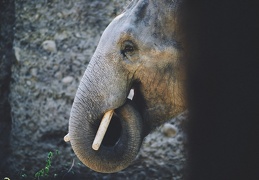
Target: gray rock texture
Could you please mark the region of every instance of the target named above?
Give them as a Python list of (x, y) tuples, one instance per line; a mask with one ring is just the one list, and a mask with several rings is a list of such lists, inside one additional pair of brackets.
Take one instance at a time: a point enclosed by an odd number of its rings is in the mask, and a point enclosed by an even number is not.
[[(121, 12), (128, 2), (127, 0), (113, 0), (109, 1), (95, 0), (39, 0), (35, 1), (27, 0), (15, 0), (15, 16), (13, 50), (16, 60), (12, 67), (12, 78), (9, 97), (11, 109), (12, 127), (10, 138), (10, 149), (5, 162), (5, 170), (0, 172), (0, 176), (18, 179), (33, 179), (36, 172), (45, 167), (49, 151), (55, 152), (52, 161), (49, 176), (41, 179), (150, 179), (182, 179), (185, 159), (184, 144), (185, 140), (182, 125), (186, 118), (186, 113), (171, 121), (172, 126), (158, 128), (154, 133), (148, 136), (143, 144), (140, 154), (134, 163), (124, 171), (112, 174), (104, 174), (93, 172), (79, 162), (72, 150), (70, 144), (64, 143), (63, 138), (67, 133), (69, 115), (75, 93), (80, 80), (95, 49), (103, 31), (112, 19)], [(164, 129), (168, 129), (174, 132), (174, 126), (176, 130), (174, 135), (165, 135), (170, 133)]]

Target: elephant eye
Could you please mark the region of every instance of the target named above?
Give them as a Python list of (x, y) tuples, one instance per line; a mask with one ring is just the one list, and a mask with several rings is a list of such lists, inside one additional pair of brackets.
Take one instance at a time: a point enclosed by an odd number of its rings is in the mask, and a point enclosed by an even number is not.
[(124, 49), (125, 52), (132, 52), (134, 50), (133, 46), (129, 45), (126, 45)]
[(128, 40), (128, 41), (123, 42), (121, 50), (121, 52), (124, 56), (131, 55), (131, 53), (133, 53), (135, 49), (133, 42)]

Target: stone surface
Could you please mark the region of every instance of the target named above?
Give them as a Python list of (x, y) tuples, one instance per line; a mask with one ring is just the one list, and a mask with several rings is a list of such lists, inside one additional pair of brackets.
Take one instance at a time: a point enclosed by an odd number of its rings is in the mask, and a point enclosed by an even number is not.
[(166, 123), (163, 125), (161, 130), (164, 135), (168, 137), (174, 137), (177, 133), (176, 127), (173, 125), (169, 123)]
[(51, 40), (47, 40), (43, 42), (42, 45), (43, 49), (50, 52), (57, 52), (56, 44), (55, 41)]

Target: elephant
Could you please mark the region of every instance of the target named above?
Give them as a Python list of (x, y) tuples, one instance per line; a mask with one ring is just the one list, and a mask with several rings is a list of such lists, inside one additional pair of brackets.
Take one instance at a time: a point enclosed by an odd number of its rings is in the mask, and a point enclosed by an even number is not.
[[(133, 0), (128, 5), (123, 12), (114, 19), (103, 32), (98, 45), (87, 67), (78, 87), (71, 110), (69, 121), (69, 139), (73, 150), (79, 159), (88, 167), (98, 172), (107, 173), (111, 173), (119, 171), (128, 167), (137, 156), (143, 140), (150, 132), (163, 123), (177, 115), (186, 109), (184, 86), (185, 79), (184, 64), (181, 57), (183, 53), (184, 48), (181, 43), (181, 33), (178, 27), (178, 21), (180, 2), (177, 0)], [(114, 109), (114, 112), (110, 124), (99, 149), (95, 150), (91, 147), (102, 118), (106, 112)], [(134, 96), (130, 99), (127, 98), (130, 91), (134, 91)]]

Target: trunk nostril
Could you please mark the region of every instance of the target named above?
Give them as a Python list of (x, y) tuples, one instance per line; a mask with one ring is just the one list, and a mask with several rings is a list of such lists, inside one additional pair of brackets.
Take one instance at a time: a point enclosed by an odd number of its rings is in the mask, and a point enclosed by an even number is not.
[(106, 133), (103, 140), (102, 145), (108, 147), (112, 147), (116, 145), (116, 144), (120, 139), (122, 132), (122, 126), (120, 121), (121, 121), (119, 117), (118, 117), (115, 112), (114, 114), (109, 125)]

